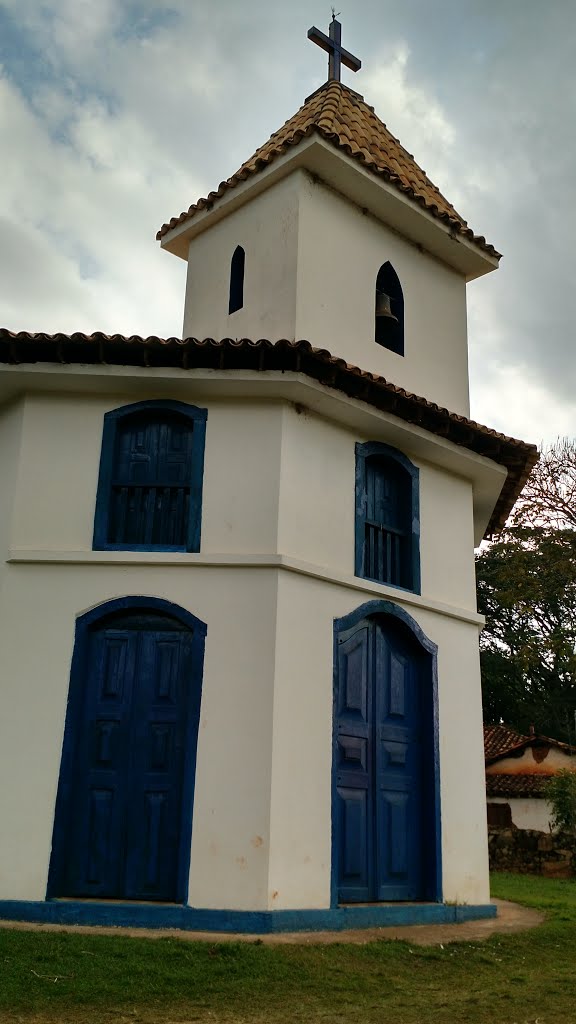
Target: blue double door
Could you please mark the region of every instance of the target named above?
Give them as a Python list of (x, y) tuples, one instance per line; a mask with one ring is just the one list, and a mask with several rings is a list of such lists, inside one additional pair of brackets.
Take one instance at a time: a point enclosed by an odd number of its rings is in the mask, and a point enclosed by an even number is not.
[(428, 661), (419, 646), (402, 624), (383, 615), (365, 619), (337, 635), (336, 647), (337, 660), (334, 733), (334, 864), (338, 902), (408, 901), (430, 898), (429, 870), (434, 854), (434, 831), (425, 831), (431, 808), (433, 765), (430, 757), (432, 724), (429, 713)]
[(116, 615), (88, 630), (75, 654), (75, 668), (71, 685), (55, 823), (49, 896), (107, 899), (182, 901), (190, 840), (191, 817), (201, 681), (198, 677), (197, 642), (194, 632), (167, 615), (135, 611)]

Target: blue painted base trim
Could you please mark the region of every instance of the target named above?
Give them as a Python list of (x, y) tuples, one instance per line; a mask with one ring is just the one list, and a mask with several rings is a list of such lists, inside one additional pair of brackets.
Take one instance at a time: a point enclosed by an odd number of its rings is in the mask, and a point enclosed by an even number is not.
[(496, 917), (497, 910), (495, 904), (479, 905), (455, 905), (427, 903), (354, 905), (322, 910), (237, 911), (201, 909), (184, 906), (136, 903), (102, 903), (86, 901), (48, 901), (44, 902), (0, 900), (0, 920), (56, 924), (177, 929), (189, 931), (228, 932), (259, 934), (282, 932), (341, 930), (409, 925), (460, 923), (466, 921)]

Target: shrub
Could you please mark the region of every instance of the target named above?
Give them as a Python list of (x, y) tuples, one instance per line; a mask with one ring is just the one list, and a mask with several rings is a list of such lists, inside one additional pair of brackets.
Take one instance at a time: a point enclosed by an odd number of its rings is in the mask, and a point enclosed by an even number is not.
[(551, 826), (554, 831), (563, 831), (576, 832), (576, 770), (562, 769), (547, 783), (545, 794), (552, 806), (552, 813)]

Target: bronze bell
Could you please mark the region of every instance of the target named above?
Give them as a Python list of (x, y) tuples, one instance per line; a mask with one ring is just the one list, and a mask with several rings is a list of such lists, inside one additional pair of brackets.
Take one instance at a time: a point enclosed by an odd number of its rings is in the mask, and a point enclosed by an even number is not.
[(376, 290), (376, 307), (375, 314), (377, 318), (386, 319), (398, 323), (398, 318), (393, 313), (391, 309), (391, 300), (389, 295), (382, 291)]

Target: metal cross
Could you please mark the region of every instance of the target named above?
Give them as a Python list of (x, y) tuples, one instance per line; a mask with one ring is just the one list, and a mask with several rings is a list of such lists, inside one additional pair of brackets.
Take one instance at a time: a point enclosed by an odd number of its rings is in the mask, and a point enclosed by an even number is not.
[(328, 80), (341, 81), (341, 63), (356, 73), (361, 67), (361, 61), (341, 46), (341, 26), (333, 11), (333, 15), (328, 36), (315, 27), (310, 28), (308, 32), (308, 38), (329, 53), (329, 69)]

